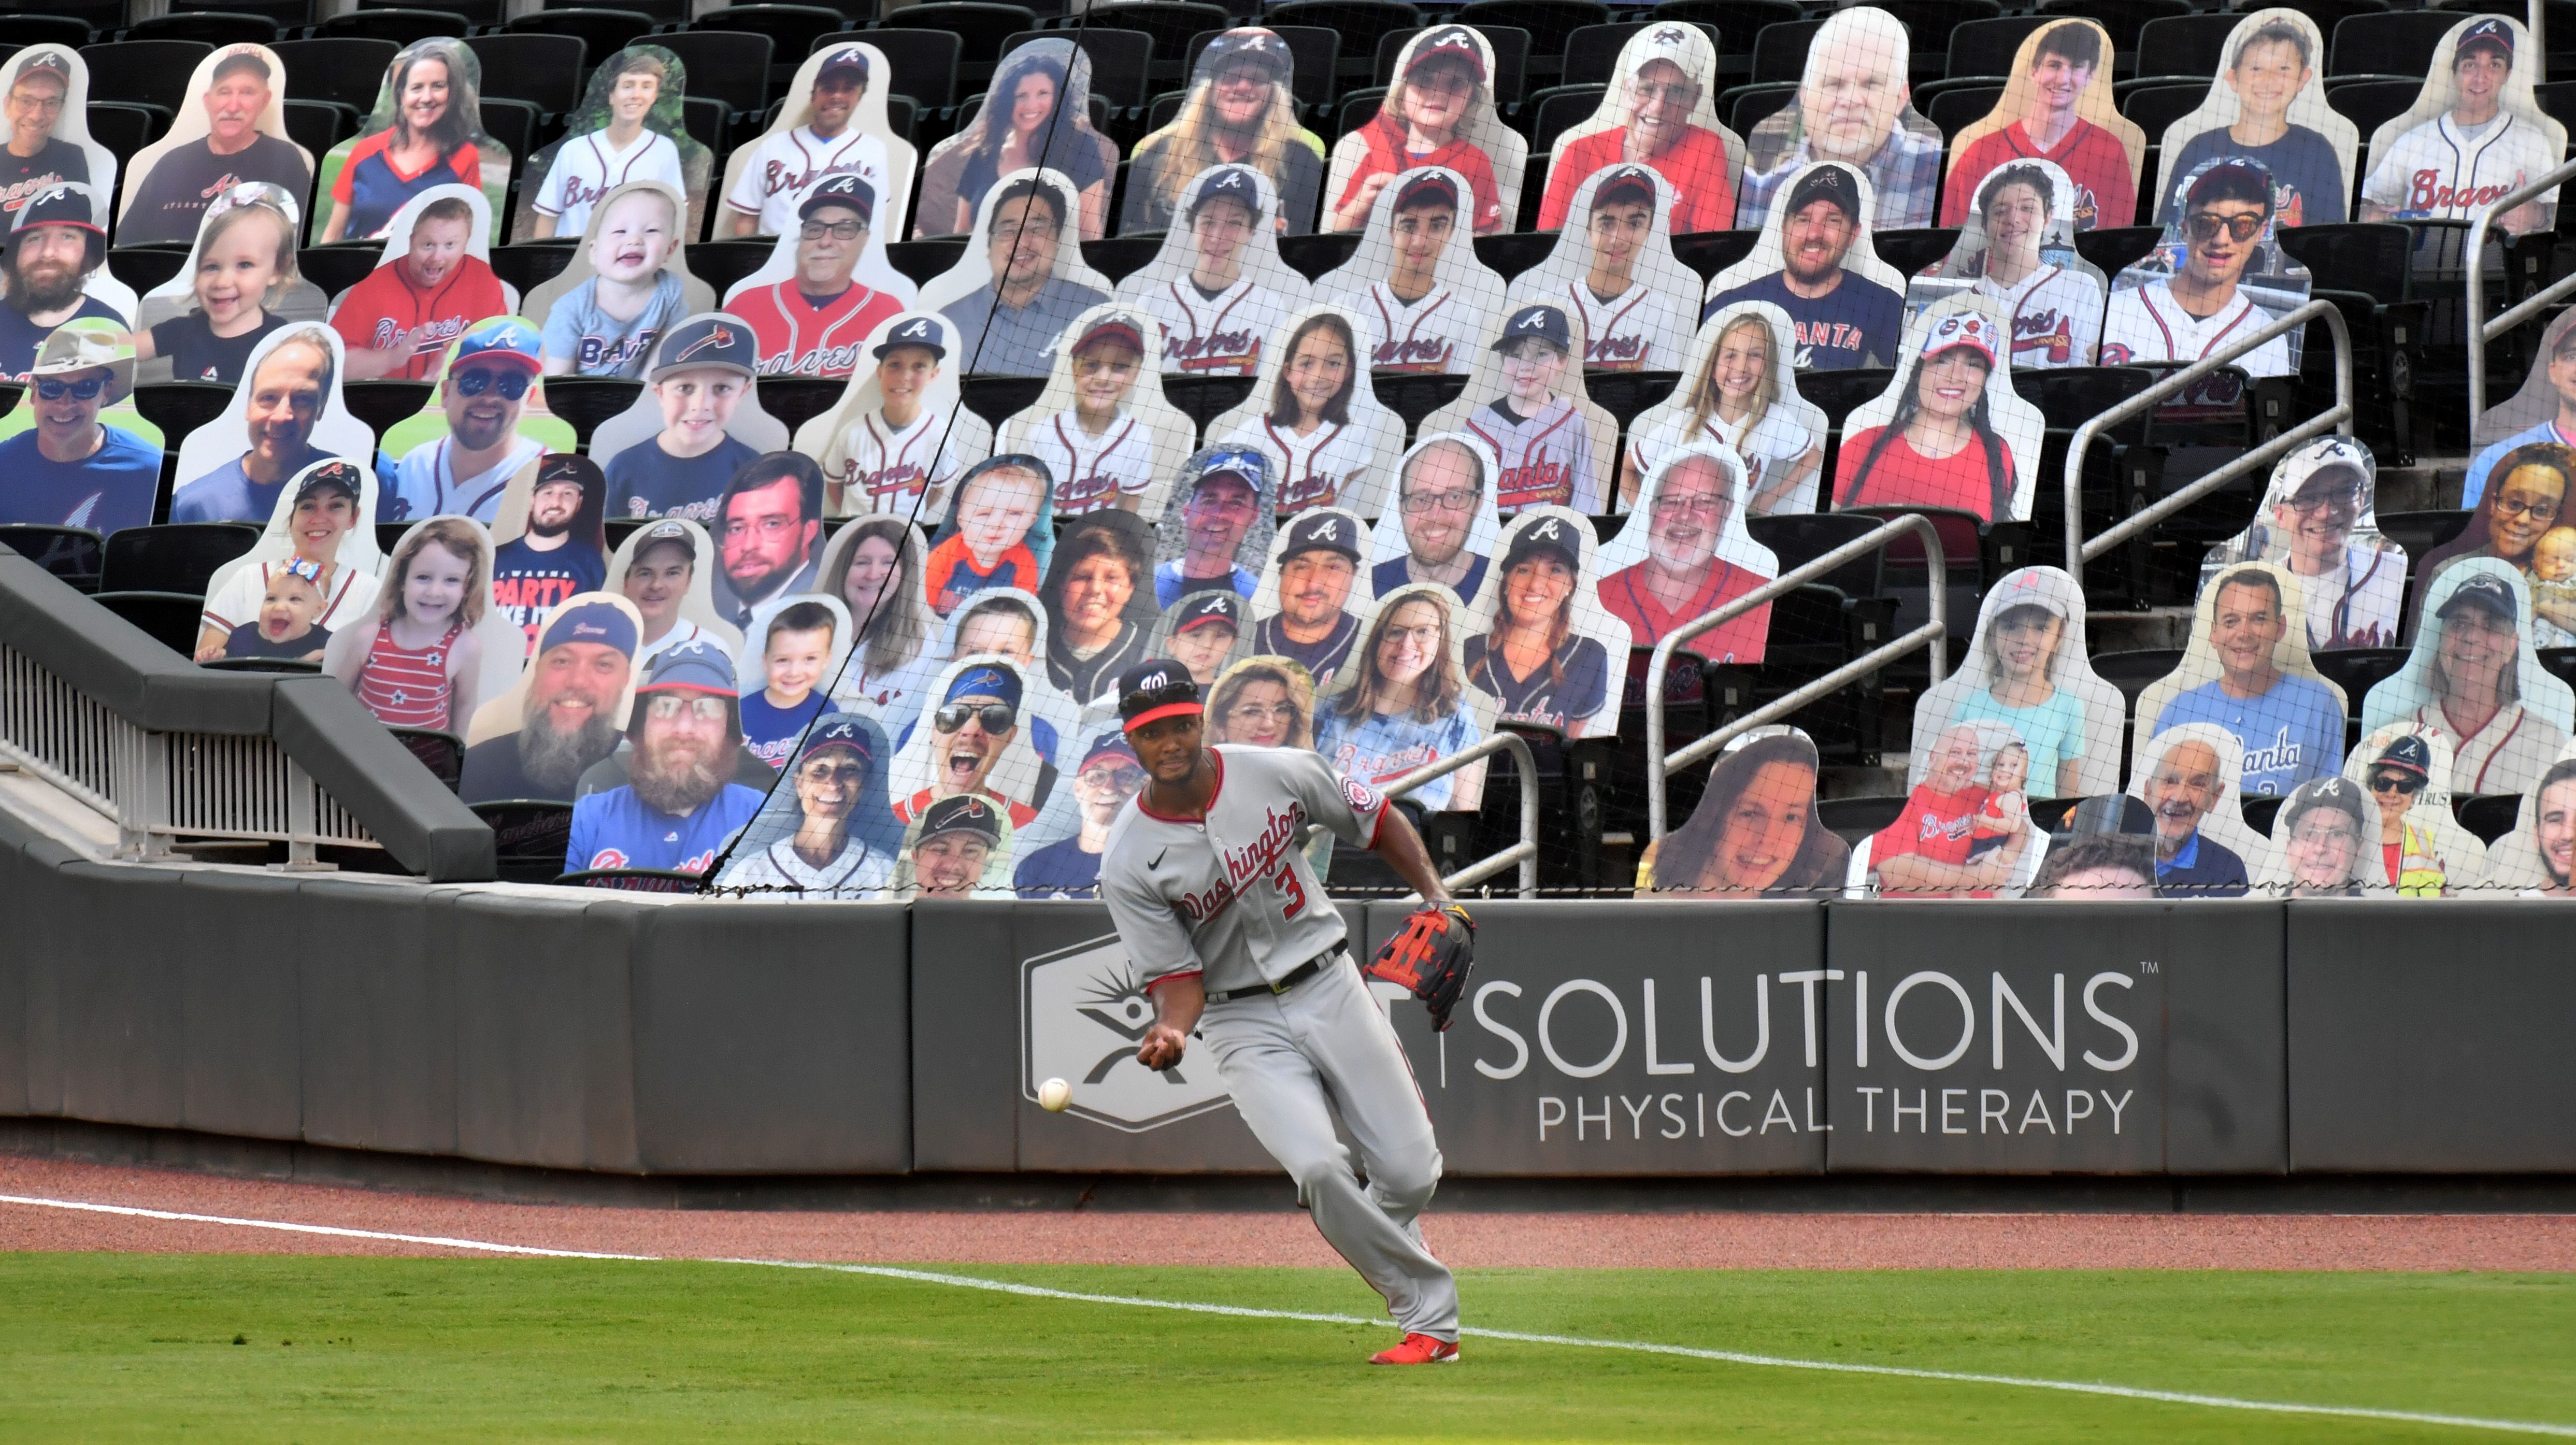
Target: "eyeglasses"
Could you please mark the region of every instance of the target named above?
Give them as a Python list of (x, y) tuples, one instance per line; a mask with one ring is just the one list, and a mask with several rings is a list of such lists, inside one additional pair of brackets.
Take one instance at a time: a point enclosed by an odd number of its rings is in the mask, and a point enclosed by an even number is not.
[(91, 377), (76, 382), (47, 377), (38, 377), (34, 383), (38, 396), (46, 400), (59, 400), (67, 393), (75, 399), (85, 401), (97, 398), (107, 385), (107, 377)]
[(806, 765), (799, 770), (801, 776), (811, 781), (822, 782), (834, 781), (853, 782), (863, 780), (866, 775), (866, 766), (856, 762), (833, 763), (828, 761), (817, 761)]
[(954, 733), (962, 730), (970, 719), (979, 722), (985, 733), (999, 733), (1015, 726), (1016, 710), (1007, 704), (993, 703), (978, 706), (959, 703), (943, 707), (933, 714), (935, 732)]
[(810, 241), (822, 239), (826, 236), (843, 241), (855, 241), (867, 227), (857, 221), (827, 223), (808, 220), (801, 225), (799, 233), (801, 239)]
[(1714, 496), (1659, 496), (1652, 503), (1651, 512), (1658, 517), (1669, 517), (1681, 515), (1685, 513), (1712, 516), (1719, 514), (1723, 506), (1722, 500)]
[(479, 367), (459, 371), (455, 378), (455, 385), (459, 394), (469, 397), (479, 396), (487, 390), (497, 390), (501, 398), (516, 401), (525, 395), (531, 384), (531, 377), (520, 371)]
[(1427, 647), (1437, 644), (1441, 630), (1439, 624), (1426, 624), (1413, 627), (1391, 627), (1382, 634), (1382, 640), (1388, 642), (1414, 642)]
[(1145, 774), (1139, 768), (1121, 765), (1113, 768), (1091, 770), (1081, 775), (1086, 779), (1105, 783), (1123, 792), (1132, 792), (1143, 787)]
[(2207, 212), (2197, 212), (2187, 216), (2187, 225), (2192, 239), (2204, 242), (2215, 240), (2223, 231), (2236, 242), (2249, 241), (2260, 233), (2267, 220), (2266, 216), (2241, 214), (2223, 216)]
[(1439, 492), (1414, 494), (1403, 499), (1403, 511), (1410, 515), (1420, 515), (1436, 510), (1458, 513), (1465, 513), (1473, 507), (1478, 494), (1472, 491), (1450, 490)]
[(714, 696), (682, 697), (664, 694), (651, 697), (646, 708), (647, 718), (659, 721), (669, 721), (680, 717), (684, 710), (697, 720), (704, 722), (722, 722), (727, 718), (730, 707), (729, 700)]
[(991, 234), (995, 243), (1014, 244), (1023, 237), (1041, 241), (1054, 241), (1059, 237), (1061, 227), (1051, 221), (1035, 221), (1016, 225), (996, 226)]
[(2516, 500), (2501, 494), (2494, 503), (2497, 514), (2527, 516), (2537, 522), (2547, 523), (2560, 516), (2561, 506), (2559, 502), (2532, 499)]
[(756, 532), (764, 538), (777, 538), (803, 525), (798, 518), (776, 514), (769, 514), (754, 520), (733, 519), (728, 521), (721, 535), (728, 540), (735, 540)]
[(2374, 776), (2369, 783), (2373, 792), (2395, 791), (2410, 797), (2420, 791), (2425, 785), (2424, 779), (2401, 773), (2382, 773)]
[(2292, 834), (2293, 841), (2312, 847), (2338, 843), (2351, 843), (2358, 835), (2348, 827), (2332, 826), (2301, 827)]
[(1636, 87), (1636, 96), (1640, 102), (1659, 101), (1667, 105), (1679, 107), (1688, 107), (1695, 104), (1700, 92), (1698, 87), (1685, 84), (1665, 84), (1661, 85), (1641, 84)]

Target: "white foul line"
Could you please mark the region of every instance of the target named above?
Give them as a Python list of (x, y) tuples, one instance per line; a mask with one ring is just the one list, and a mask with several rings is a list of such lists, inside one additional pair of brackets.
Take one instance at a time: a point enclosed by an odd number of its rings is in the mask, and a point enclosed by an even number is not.
[[(1470, 1327), (1462, 1335), (1521, 1343), (1671, 1356), (1747, 1366), (2013, 1387), (2253, 1412), (2371, 1420), (2576, 1439), (2576, 1426), (2360, 1407), (2262, 1401), (2098, 1383), (1811, 1360), (1647, 1342), (1611, 1340)], [(1386, 1328), (1389, 1321), (1363, 1317), (1081, 1292), (986, 1278), (879, 1265), (751, 1259), (686, 1260), (677, 1262), (705, 1262), (833, 1271), (1042, 1299), (1233, 1317)], [(515, 1256), (641, 1262), (673, 1262), (664, 1256), (558, 1249), (464, 1239), (0, 1194), (0, 1204), (438, 1247)]]

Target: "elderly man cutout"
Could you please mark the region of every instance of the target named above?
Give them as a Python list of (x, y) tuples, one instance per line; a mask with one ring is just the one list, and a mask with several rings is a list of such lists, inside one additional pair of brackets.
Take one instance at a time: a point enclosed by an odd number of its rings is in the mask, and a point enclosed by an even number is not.
[(214, 68), (208, 90), (199, 98), (209, 122), (206, 136), (165, 151), (135, 189), (119, 223), (119, 244), (194, 240), (209, 201), (243, 183), (272, 183), (298, 199), (309, 195), (312, 180), (309, 165), (296, 145), (257, 129), (275, 99), (270, 64), (257, 48), (245, 47), (227, 54)]
[(2201, 824), (2218, 800), (2223, 782), (2222, 759), (2208, 742), (2185, 736), (2168, 747), (2141, 788), (2154, 817), (2156, 886), (2160, 894), (2199, 897), (2239, 897), (2249, 890), (2247, 866), (2235, 852), (2200, 833)]
[(331, 455), (310, 443), (333, 382), (334, 356), (319, 327), (307, 327), (279, 339), (244, 383), (249, 391), (245, 417), (248, 447), (242, 455), (203, 477), (183, 482), (173, 494), (170, 522), (179, 523), (243, 520), (266, 524), (288, 480), (304, 468)]

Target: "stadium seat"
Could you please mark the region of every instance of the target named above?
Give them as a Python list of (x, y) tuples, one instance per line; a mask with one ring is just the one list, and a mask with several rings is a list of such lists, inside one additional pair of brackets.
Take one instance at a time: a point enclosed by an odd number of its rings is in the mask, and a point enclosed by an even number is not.
[(193, 592), (148, 590), (134, 591), (100, 591), (90, 599), (185, 658), (192, 655), (202, 627), (205, 593), (202, 589)]
[(2050, 428), (2071, 430), (2154, 384), (2155, 372), (2146, 367), (2106, 366), (2102, 367), (2023, 368), (2013, 371), (2016, 392), (2040, 407)]
[(2040, 0), (2035, 9), (2038, 14), (2052, 18), (2088, 18), (2102, 25), (2113, 41), (2115, 52), (2125, 61), (2139, 50), (2141, 28), (2151, 20), (2184, 16), (2194, 12), (2189, 0)]
[(126, 41), (171, 40), (195, 41), (214, 46), (248, 43), (266, 45), (278, 39), (278, 24), (266, 16), (228, 11), (178, 11), (135, 22), (123, 33)]
[(1557, 237), (1551, 233), (1529, 232), (1509, 232), (1475, 237), (1473, 243), (1478, 260), (1510, 282), (1546, 259), (1555, 248)]
[(822, 37), (845, 29), (847, 24), (838, 10), (822, 6), (798, 4), (752, 4), (731, 6), (702, 12), (691, 23), (692, 29), (755, 33), (769, 36), (773, 43), (771, 84), (781, 92), (792, 79), (794, 71)]
[(2153, 683), (2172, 673), (2181, 663), (2183, 653), (2176, 649), (2143, 649), (2092, 653), (2090, 660), (2097, 676), (2121, 690), (2131, 713), (2135, 713), (2140, 695)]
[(688, 133), (701, 144), (720, 156), (730, 151), (726, 138), (733, 114), (723, 99), (691, 94), (683, 99), (684, 125)]
[[(571, 81), (577, 96), (586, 85), (591, 68), (626, 46), (648, 40), (655, 27), (651, 16), (639, 10), (621, 7), (581, 7), (536, 12), (511, 19), (496, 35), (478, 36), (472, 42), (481, 54), (480, 40), (526, 35), (579, 38), (585, 46)], [(486, 91), (494, 91), (489, 61), (486, 65)], [(537, 64), (558, 63), (549, 56), (540, 56)]]
[(710, 286), (720, 299), (733, 284), (765, 264), (775, 248), (774, 239), (758, 238), (692, 243), (687, 249), (686, 257), (689, 268), (696, 277)]
[(2344, 80), (2328, 83), (2326, 94), (2327, 102), (2334, 111), (2355, 123), (2366, 153), (2369, 140), (2379, 126), (2408, 110), (2420, 94), (2421, 82), (2417, 80), (2376, 77)]
[[(1080, 20), (1085, 31), (1104, 28), (1141, 32), (1152, 40), (1149, 78), (1154, 89), (1174, 88), (1186, 82), (1185, 60), (1189, 39), (1202, 31), (1227, 28), (1233, 18), (1222, 6), (1181, 0), (1116, 0), (1090, 6)], [(1070, 22), (1060, 22), (1062, 28), (1074, 28)], [(1143, 104), (1141, 94), (1135, 104)]]
[[(1607, 84), (1611, 80), (1619, 53), (1630, 40), (1653, 22), (1632, 20), (1608, 22), (1580, 27), (1567, 35), (1558, 80), (1559, 85)], [(1715, 46), (1715, 27), (1709, 26), (1710, 38)]]
[(2161, 235), (2159, 228), (2150, 225), (2100, 228), (2076, 234), (2076, 247), (2081, 258), (2101, 269), (2106, 279), (2113, 278), (2123, 269), (2148, 255), (2158, 245)]
[[(588, 55), (586, 42), (579, 35), (516, 32), (468, 37), (465, 42), (482, 65), (484, 96), (525, 101), (545, 114), (561, 114), (573, 108), (581, 99)], [(549, 12), (589, 15), (597, 12)]]
[(953, 82), (960, 90), (969, 87), (979, 90), (988, 85), (1001, 54), (1000, 42), (1007, 36), (1039, 28), (1039, 16), (1026, 6), (993, 3), (989, 0), (933, 0), (895, 12), (901, 28), (947, 30), (961, 37), (962, 48)]
[[(1078, 43), (1092, 63), (1092, 93), (1119, 108), (1139, 107), (1146, 103), (1149, 73), (1156, 69), (1154, 57), (1158, 45), (1154, 37), (1142, 31), (1108, 28), (1103, 23), (1084, 27)], [(1002, 45), (1006, 55), (1025, 43), (1041, 39), (1067, 38), (1064, 31), (1030, 31), (1012, 35)]]
[(2433, 54), (2447, 32), (2463, 23), (2466, 17), (2441, 11), (2355, 13), (2332, 28), (2328, 62), (2323, 73), (2329, 77), (2365, 75), (2422, 75), (2426, 59)]
[(175, 114), (182, 106), (198, 103), (187, 91), (195, 67), (212, 52), (213, 46), (195, 40), (147, 40), (98, 44), (81, 47), (80, 53), (90, 72), (90, 101), (126, 102), (153, 105)]
[(281, 35), (301, 30), (315, 21), (315, 0), (174, 0), (170, 7), (173, 12), (206, 12), (254, 15), (270, 20)]
[(581, 446), (586, 450), (596, 426), (630, 407), (641, 390), (638, 382), (615, 379), (560, 377), (548, 379), (545, 387), (549, 409), (574, 427)]
[(102, 592), (159, 592), (188, 594), (200, 605), (217, 569), (249, 552), (259, 539), (261, 527), (245, 522), (158, 525), (123, 529), (106, 539), (99, 578)]
[(899, 272), (920, 287), (954, 266), (963, 254), (964, 237), (944, 237), (915, 241), (890, 241), (886, 247), (887, 260)]
[(2492, 794), (2488, 795), (2455, 795), (2452, 800), (2454, 816), (2461, 825), (2491, 847), (2513, 831), (2518, 824), (2521, 794)]
[(1820, 18), (1766, 25), (1753, 37), (1750, 79), (1756, 85), (1794, 84), (1802, 79), (1807, 57), (1817, 32), (1824, 23)]
[(2172, 124), (2195, 109), (2207, 98), (2208, 84), (2173, 83), (2133, 89), (2120, 99), (2121, 115), (2141, 127), (2151, 146), (2160, 144), (2161, 138)]
[(141, 296), (169, 280), (185, 264), (190, 243), (172, 242), (155, 242), (113, 247), (109, 254), (108, 263), (111, 274)]
[(0, 50), (11, 51), (38, 44), (53, 44), (84, 47), (94, 42), (97, 33), (87, 21), (72, 16), (22, 13), (0, 15)]
[[(2360, 15), (2385, 13), (2395, 9), (2387, 0), (2299, 0), (2293, 7), (2315, 22), (2320, 30), (2331, 38), (2342, 20)], [(2240, 0), (2229, 8), (2239, 16), (2266, 8), (2260, 0)]]
[(2412, 265), (2417, 237), (2408, 227), (2389, 223), (2335, 223), (2291, 228), (2280, 233), (2283, 249), (2311, 270), (2311, 298), (2332, 301), (2343, 315), (2354, 347), (2354, 375), (2368, 404), (2360, 405), (2355, 430), (2370, 444), (2397, 454), (2413, 451), (2416, 385), (2424, 376), (2421, 353), (2430, 338), (2433, 320), (2430, 301), (2416, 299)]
[(508, 151), (516, 169), (524, 171), (527, 159), (535, 149), (541, 114), (536, 104), (516, 98), (494, 96), (487, 93), (481, 97), (480, 110), (486, 132)]
[(163, 432), (167, 449), (176, 452), (188, 434), (220, 417), (231, 402), (233, 388), (219, 383), (194, 381), (175, 381), (139, 384), (132, 395), (137, 410)]
[[(1529, 32), (1518, 28), (1497, 26), (1479, 27), (1492, 47), (1496, 72), (1492, 88), (1497, 96), (1518, 96), (1526, 87), (1531, 43)], [(1374, 76), (1376, 86), (1386, 86), (1391, 83), (1397, 58), (1416, 32), (1393, 33), (1380, 40)]]
[(2346, 697), (2348, 713), (2355, 719), (2359, 717), (2364, 699), (2371, 688), (2397, 673), (2411, 657), (2411, 649), (2387, 647), (2320, 650), (2312, 653), (2311, 659), (2319, 675), (2340, 688)]
[(123, 166), (137, 152), (166, 131), (171, 123), (171, 113), (163, 107), (131, 103), (93, 101), (86, 108), (91, 138), (109, 149)]
[(364, 116), (371, 112), (382, 91), (387, 72), (401, 48), (388, 41), (371, 38), (338, 37), (334, 38), (281, 40), (270, 46), (285, 66), (294, 88), (294, 98), (345, 104)]
[(2244, 17), (2230, 14), (2199, 13), (2148, 20), (2139, 29), (2135, 67), (2137, 78), (2164, 77), (2208, 83), (2224, 66), (2225, 41)]
[(1341, 83), (1366, 83), (1373, 74), (1379, 45), (1387, 34), (1418, 29), (1426, 22), (1422, 10), (1402, 0), (1289, 0), (1266, 10), (1265, 19), (1278, 24), (1328, 29), (1340, 35), (1337, 75)]
[(991, 376), (968, 376), (961, 384), (961, 397), (965, 405), (980, 417), (996, 425), (1035, 404), (1046, 383), (1046, 378)]
[(2382, 536), (2396, 543), (2408, 553), (2411, 568), (2420, 568), (2431, 552), (2459, 536), (2473, 514), (2467, 510), (2376, 512), (2375, 521)]
[(633, 868), (607, 868), (564, 873), (550, 880), (555, 886), (655, 893), (692, 894), (698, 892), (703, 880), (699, 873)]
[(316, 37), (356, 36), (389, 40), (404, 47), (423, 39), (446, 37), (467, 37), (473, 25), (469, 17), (450, 10), (389, 7), (369, 8), (328, 17), (312, 28)]
[(1880, 258), (1908, 278), (1947, 257), (1956, 246), (1959, 234), (1958, 228), (1898, 228), (1875, 231), (1872, 240)]
[[(618, 8), (633, 10), (649, 15), (658, 26), (678, 26), (688, 22), (691, 0), (619, 0)], [(539, 9), (552, 10), (594, 7), (596, 0), (544, 0)]]
[(1902, 794), (1832, 799), (1819, 799), (1816, 806), (1816, 819), (1848, 844), (1856, 845), (1894, 823), (1904, 810), (1905, 799)]
[(0, 525), (0, 545), (35, 563), (59, 579), (85, 593), (95, 593), (100, 583), (103, 540), (98, 532), (88, 528), (16, 523)]
[(1535, 86), (1559, 83), (1568, 42), (1582, 28), (1609, 24), (1614, 16), (1610, 7), (1595, 0), (1473, 0), (1454, 13), (1454, 20), (1483, 30), (1492, 27), (1511, 27), (1529, 31), (1531, 39), (1525, 72)]
[(1718, 108), (1727, 125), (1739, 135), (1746, 134), (1763, 120), (1794, 102), (1799, 86), (1793, 80), (1735, 87), (1720, 98)]
[[(1747, 519), (1746, 526), (1754, 540), (1773, 552), (1784, 574), (1860, 537), (1880, 525), (1879, 519), (1849, 512), (1781, 513)], [(1860, 598), (1881, 596), (1885, 552), (1876, 550), (1846, 563), (1816, 580), (1851, 597)]]
[[(497, 28), (504, 20), (505, 0), (441, 0), (433, 8), (454, 13), (464, 19), (470, 29)], [(356, 0), (356, 8), (360, 10), (381, 10), (419, 8), (415, 0)], [(468, 32), (459, 30), (451, 33), (459, 38)]]
[(380, 436), (397, 424), (421, 412), (430, 404), (434, 389), (430, 382), (384, 379), (346, 382), (343, 387), (344, 401), (351, 413)]
[(891, 74), (890, 93), (911, 97), (927, 110), (955, 104), (956, 78), (964, 41), (954, 31), (906, 28), (840, 32), (817, 41), (818, 49), (844, 40), (861, 41), (875, 46), (886, 56)]
[[(2019, 15), (2004, 17), (1970, 20), (1947, 32), (1946, 75), (1952, 78), (1985, 76), (2003, 78), (2011, 76), (2019, 48), (2028, 35), (2051, 24), (2056, 17)], [(1922, 43), (1921, 31), (1916, 42)]]
[(471, 811), (492, 829), (496, 846), (497, 876), (505, 882), (550, 883), (562, 874), (570, 842), (572, 809), (568, 800), (506, 800), (469, 804)]
[(793, 431), (806, 421), (838, 405), (847, 389), (846, 380), (803, 377), (772, 377), (761, 380), (759, 392), (763, 409)]
[(325, 101), (289, 98), (282, 102), (288, 139), (303, 147), (318, 159), (343, 140), (356, 132), (360, 116), (348, 107)]
[(1749, 56), (1754, 36), (1768, 24), (1795, 22), (1806, 18), (1806, 11), (1793, 0), (1664, 0), (1649, 13), (1654, 18), (1699, 23), (1712, 29), (1718, 41), (1718, 85), (1739, 83), (1749, 76)]
[(461, 785), (464, 744), (455, 734), (441, 730), (409, 727), (388, 727), (388, 732), (408, 749), (452, 793)]
[(2004, 14), (2000, 0), (1883, 0), (1874, 7), (1886, 11), (1905, 25), (1915, 47), (1911, 69), (1917, 81), (1942, 76), (1948, 36), (1976, 21), (1998, 18)]
[(1107, 277), (1114, 285), (1141, 270), (1159, 254), (1165, 239), (1164, 232), (1153, 232), (1131, 236), (1113, 236), (1080, 244), (1084, 262)]
[(1387, 95), (1387, 86), (1373, 85), (1346, 91), (1337, 104), (1334, 121), (1327, 140), (1334, 141), (1367, 123), (1377, 115)]
[(1946, 142), (1954, 141), (1963, 129), (1990, 114), (2004, 94), (2004, 85), (1988, 82), (1944, 88), (1928, 96), (1921, 93), (1932, 87), (1917, 87), (1917, 108), (1941, 133)]
[(1533, 155), (1548, 151), (1567, 129), (1588, 119), (1597, 111), (1607, 91), (1606, 84), (1590, 83), (1554, 87), (1531, 98), (1529, 136)]

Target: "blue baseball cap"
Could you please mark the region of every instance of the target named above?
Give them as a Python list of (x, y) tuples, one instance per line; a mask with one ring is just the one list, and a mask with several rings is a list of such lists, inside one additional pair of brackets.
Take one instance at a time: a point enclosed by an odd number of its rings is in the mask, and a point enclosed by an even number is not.
[(1190, 204), (1189, 211), (1193, 216), (1211, 202), (1218, 200), (1234, 200), (1258, 217), (1261, 212), (1259, 189), (1252, 172), (1240, 166), (1226, 166), (1211, 173), (1198, 187)]
[(678, 372), (703, 369), (723, 369), (749, 377), (756, 376), (757, 351), (749, 325), (731, 315), (719, 312), (691, 318), (667, 333), (657, 352), (650, 378), (654, 383)]
[(855, 210), (863, 225), (872, 223), (875, 200), (875, 189), (862, 177), (854, 173), (843, 172), (828, 176), (814, 185), (798, 208), (799, 219), (810, 219), (818, 210), (837, 207)]
[(543, 633), (539, 649), (540, 654), (567, 643), (594, 643), (608, 646), (632, 658), (636, 650), (638, 638), (636, 624), (625, 611), (606, 601), (595, 601), (569, 605), (558, 611)]
[(1196, 473), (1190, 484), (1193, 493), (1219, 476), (1230, 476), (1257, 494), (1261, 493), (1271, 471), (1271, 463), (1261, 453), (1245, 448), (1211, 448), (1196, 457)]
[(637, 689), (638, 695), (661, 691), (689, 691), (736, 698), (733, 665), (720, 648), (710, 641), (697, 639), (671, 646), (654, 660), (648, 680)]
[(1009, 670), (991, 665), (977, 665), (963, 670), (951, 683), (942, 699), (944, 705), (968, 696), (982, 696), (996, 698), (1017, 710), (1022, 700), (1023, 692), (1021, 681)]
[(1088, 769), (1093, 763), (1105, 757), (1112, 757), (1141, 765), (1132, 745), (1121, 731), (1105, 731), (1093, 740), (1077, 767), (1076, 774)]
[(855, 71), (863, 83), (869, 79), (870, 65), (866, 51), (857, 45), (844, 45), (830, 52), (817, 71), (817, 81), (837, 71)]
[(453, 366), (482, 356), (518, 364), (534, 375), (542, 369), (541, 331), (534, 322), (514, 315), (486, 319), (469, 328), (459, 340)]
[(885, 340), (873, 348), (872, 355), (881, 360), (892, 350), (902, 347), (918, 347), (929, 350), (935, 357), (944, 359), (947, 353), (945, 326), (939, 319), (925, 314), (901, 318), (886, 334)]
[(862, 761), (874, 766), (874, 745), (866, 725), (857, 718), (834, 712), (818, 719), (798, 756), (799, 764), (830, 748), (843, 748), (857, 753)]

